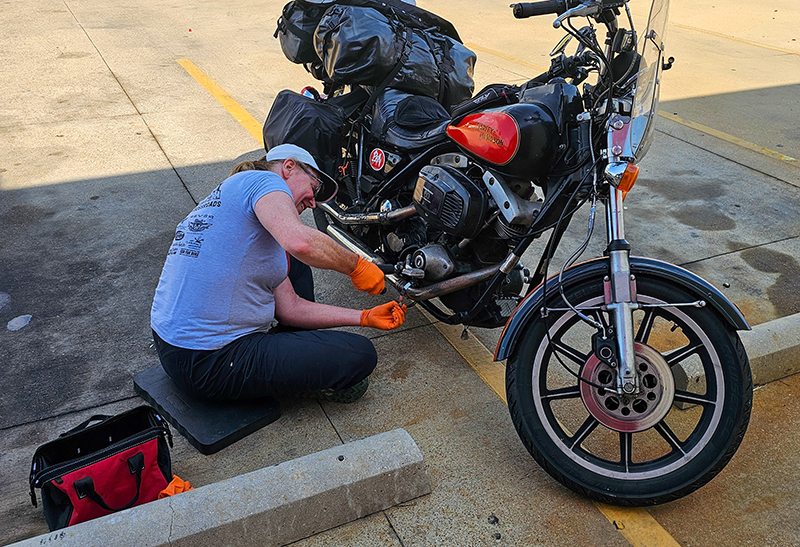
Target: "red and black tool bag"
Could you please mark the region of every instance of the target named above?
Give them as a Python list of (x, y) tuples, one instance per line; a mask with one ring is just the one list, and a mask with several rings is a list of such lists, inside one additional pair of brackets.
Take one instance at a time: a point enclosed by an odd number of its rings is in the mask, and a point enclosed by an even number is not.
[(172, 479), (171, 463), (168, 446), (172, 446), (172, 437), (167, 423), (151, 406), (141, 406), (116, 416), (96, 415), (54, 440), (39, 447), (33, 457), (30, 479), (31, 500), (35, 508), (37, 504), (34, 488), (41, 488), (43, 511), (51, 531), (62, 528), (155, 500)]

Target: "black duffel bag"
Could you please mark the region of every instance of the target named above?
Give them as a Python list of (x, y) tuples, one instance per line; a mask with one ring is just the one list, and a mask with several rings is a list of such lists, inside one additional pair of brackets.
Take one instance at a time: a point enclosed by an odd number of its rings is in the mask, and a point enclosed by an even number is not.
[(379, 86), (395, 68), (399, 71), (385, 85), (391, 88), (434, 98), (447, 108), (470, 97), (474, 89), (473, 70), (476, 59), (475, 54), (455, 39), (433, 30), (422, 30), (405, 24), (395, 17), (389, 17), (374, 8), (343, 5), (336, 5), (329, 8), (321, 19), (314, 36), (314, 43), (327, 79), (337, 84)]
[(399, 0), (293, 0), (284, 7), (275, 35), (279, 38), (283, 52), (290, 61), (305, 65), (314, 77), (327, 83), (389, 87), (434, 98), (447, 108), (470, 97), (474, 89), (473, 72), (476, 55), (463, 45), (454, 27), (446, 20), (430, 12)]
[(401, 58), (406, 46), (403, 36), (404, 27), (395, 20), (391, 20), (377, 10), (370, 8), (337, 5), (330, 8), (323, 17), (314, 35), (314, 43), (317, 55), (322, 61), (325, 72), (329, 79), (338, 84), (360, 84), (372, 86), (378, 85), (392, 70)]
[(283, 52), (287, 59), (296, 64), (314, 63), (319, 61), (313, 42), (313, 35), (322, 17), (328, 8), (334, 4), (337, 0), (293, 0), (284, 6), (282, 14), (278, 20), (277, 27), (274, 36), (278, 38)]
[(290, 61), (300, 64), (315, 63), (319, 61), (314, 49), (313, 34), (323, 15), (329, 7), (338, 4), (373, 8), (384, 14), (397, 18), (403, 25), (420, 29), (433, 29), (459, 43), (461, 40), (456, 30), (450, 22), (426, 10), (400, 0), (293, 0), (285, 5), (279, 18), (274, 36), (279, 39), (283, 52)]
[(341, 134), (345, 119), (345, 111), (340, 107), (314, 100), (289, 90), (283, 90), (277, 95), (263, 127), (264, 146), (267, 151), (275, 146), (286, 143), (295, 144), (307, 150), (317, 161), (321, 169), (329, 175), (335, 177), (338, 160), (341, 155)]

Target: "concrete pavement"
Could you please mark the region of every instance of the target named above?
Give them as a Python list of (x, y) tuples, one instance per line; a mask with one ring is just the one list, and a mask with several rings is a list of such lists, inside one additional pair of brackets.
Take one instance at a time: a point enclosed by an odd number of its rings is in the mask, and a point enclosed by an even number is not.
[[(224, 177), (235, 160), (259, 154), (253, 139), (175, 60), (188, 57), (259, 121), (264, 118), (277, 91), (311, 83), (303, 69), (286, 61), (271, 33), (283, 2), (176, 5), (158, 0), (132, 3), (36, 0), (5, 6), (0, 47), (0, 88), (7, 99), (0, 107), (0, 323), (31, 314), (31, 322), (19, 330), (0, 330), (0, 536), (3, 544), (46, 532), (41, 510), (29, 506), (26, 474), (34, 448), (93, 414), (118, 412), (141, 403), (133, 393), (131, 376), (156, 362), (149, 335), (149, 306), (175, 224)], [(180, 437), (173, 452), (174, 472), (200, 486), (398, 427), (406, 428), (422, 450), (433, 488), (431, 495), (308, 539), (302, 545), (625, 545), (629, 543), (593, 504), (565, 490), (538, 468), (518, 440), (505, 406), (426, 319), (414, 311), (401, 331), (372, 335), (381, 359), (366, 399), (350, 406), (286, 400), (282, 419), (215, 455), (201, 456)], [(713, 282), (739, 305), (754, 325), (800, 313), (797, 215), (800, 210), (800, 177), (797, 165), (730, 143), (669, 119), (658, 119), (659, 138), (642, 167), (641, 179), (626, 202), (629, 239), (638, 253), (682, 264)], [(798, 11), (791, 0), (777, 0), (771, 8), (730, 0), (704, 2), (673, 0), (669, 47), (678, 60), (664, 78), (663, 107), (675, 115), (789, 156), (800, 157), (796, 86), (800, 84), (800, 47), (793, 41)], [(797, 523), (798, 381), (795, 376), (757, 390), (752, 425), (738, 454), (718, 478), (690, 497), (649, 512), (682, 545), (800, 545)], [(547, 19), (514, 21), (506, 4), (486, 3), (466, 9), (455, 0), (428, 0), (419, 4), (452, 20), (465, 40), (502, 55), (478, 51), (477, 84), (522, 81), (537, 72), (528, 65), (548, 65), (546, 54), (560, 36)], [(374, 306), (376, 299), (355, 292), (341, 275), (316, 271), (319, 300), (357, 307)], [(577, 219), (562, 248), (563, 259), (584, 235), (585, 225)], [(499, 332), (471, 329), (492, 350)], [(586, 256), (600, 252), (596, 243)]]

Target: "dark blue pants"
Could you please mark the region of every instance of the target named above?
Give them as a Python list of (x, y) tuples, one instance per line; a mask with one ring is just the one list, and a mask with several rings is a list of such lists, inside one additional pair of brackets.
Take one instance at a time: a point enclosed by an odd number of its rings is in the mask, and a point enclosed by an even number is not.
[[(267, 333), (256, 333), (244, 336), (217, 350), (191, 350), (172, 346), (153, 333), (157, 353), (164, 369), (180, 389), (198, 397), (211, 400), (227, 400), (290, 396), (321, 389), (346, 389), (371, 374), (377, 363), (377, 354), (370, 340), (360, 335), (330, 330), (300, 330), (279, 327)], [(291, 257), (289, 277), (298, 295), (313, 302), (313, 279), (308, 266)]]

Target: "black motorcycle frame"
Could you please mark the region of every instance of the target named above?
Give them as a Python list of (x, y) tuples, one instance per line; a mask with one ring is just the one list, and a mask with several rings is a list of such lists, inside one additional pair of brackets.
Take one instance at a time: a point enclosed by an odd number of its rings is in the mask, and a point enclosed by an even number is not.
[[(643, 73), (634, 30), (619, 29), (616, 17), (627, 8), (627, 0), (551, 0), (513, 5), (516, 18), (558, 13), (554, 26), (563, 28), (581, 44), (575, 56), (564, 55), (565, 40), (555, 48), (550, 70), (520, 86), (492, 85), (452, 110), (452, 126), (473, 113), (511, 105), (543, 86), (562, 83), (576, 89), (594, 69), (600, 74), (597, 85), (584, 85), (580, 112), (569, 111), (570, 127), (560, 123), (556, 157), (546, 173), (533, 174), (530, 180), (544, 191), (543, 199), (526, 231), (508, 239), (506, 258), (485, 266), (424, 285), (405, 273), (402, 262), (388, 265), (376, 250), (374, 225), (396, 226), (421, 212), (411, 206), (383, 209), (384, 202), (411, 188), (422, 169), (443, 154), (465, 154), (487, 174), (498, 169), (447, 138), (409, 151), (378, 187), (361, 193), (362, 170), (371, 133), (370, 110), (381, 88), (352, 112), (343, 136), (346, 145), (339, 178), (349, 202), (344, 210), (335, 203), (321, 204), (315, 214), (318, 226), (351, 250), (380, 265), (401, 296), (419, 304), (438, 320), (448, 324), (472, 324), (500, 292), (533, 242), (551, 230), (536, 267), (527, 276), (528, 287), (504, 327), (494, 360), (508, 360), (507, 389), (512, 419), (527, 449), (550, 474), (570, 488), (601, 501), (625, 505), (651, 505), (684, 496), (712, 478), (730, 460), (746, 430), (752, 399), (752, 384), (747, 357), (735, 331), (750, 328), (741, 312), (711, 284), (682, 268), (653, 259), (631, 256), (623, 221), (626, 172), (645, 154), (657, 102), (657, 74), (671, 66), (673, 58), (663, 59), (663, 39), (650, 30), (640, 39), (654, 43), (658, 55), (650, 73), (656, 89), (649, 112), (635, 121), (634, 92), (648, 83), (636, 80)], [(531, 382), (531, 344), (546, 331), (540, 356), (550, 351), (576, 379), (578, 388), (612, 393), (631, 401), (645, 393), (644, 376), (638, 372), (643, 354), (656, 360), (650, 363), (667, 383), (672, 382), (666, 357), (645, 344), (634, 332), (633, 310), (660, 309), (667, 318), (687, 310), (686, 326), (696, 325), (690, 315), (717, 333), (700, 350), (730, 358), (716, 369), (730, 389), (714, 400), (682, 398), (703, 405), (717, 405), (731, 429), (718, 432), (727, 438), (714, 440), (696, 449), (704, 454), (695, 464), (661, 474), (655, 459), (653, 476), (645, 480), (594, 473), (590, 466), (567, 461), (557, 448), (563, 438), (548, 437), (533, 409), (536, 395), (517, 386)], [(592, 348), (574, 373), (561, 361), (551, 338), (550, 314), (593, 326)], [(581, 247), (556, 275), (548, 277), (550, 263), (576, 211), (591, 201), (589, 234)], [(573, 265), (592, 235), (597, 201), (605, 206), (607, 245), (604, 257)], [(641, 429), (620, 430), (620, 461), (631, 455), (631, 436), (655, 427), (677, 453), (683, 448), (665, 424), (665, 413), (655, 425), (633, 425)], [(479, 295), (471, 295), (468, 309), (443, 311), (432, 299), (479, 285)], [(593, 25), (575, 30), (570, 19), (587, 16), (606, 27), (606, 49), (600, 48)], [(591, 308), (574, 307), (564, 291), (592, 286)], [(584, 375), (586, 370), (601, 370), (603, 361), (614, 371), (614, 378), (601, 386)], [(657, 4), (666, 12), (669, 0), (654, 0), (649, 17), (653, 20)], [(650, 294), (637, 296), (637, 274)], [(596, 423), (614, 429), (589, 410)], [(663, 287), (674, 287), (676, 296), (666, 296)], [(635, 129), (645, 136), (634, 144)], [(666, 410), (673, 400), (665, 395)], [(347, 187), (346, 174), (355, 180)], [(702, 435), (715, 434), (711, 426)], [(599, 320), (588, 317), (590, 308)]]

